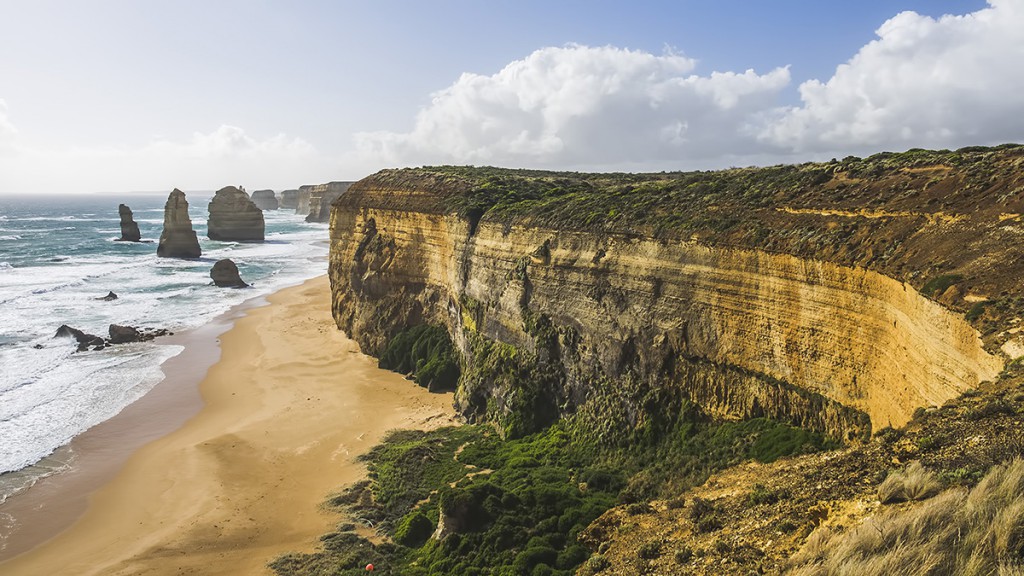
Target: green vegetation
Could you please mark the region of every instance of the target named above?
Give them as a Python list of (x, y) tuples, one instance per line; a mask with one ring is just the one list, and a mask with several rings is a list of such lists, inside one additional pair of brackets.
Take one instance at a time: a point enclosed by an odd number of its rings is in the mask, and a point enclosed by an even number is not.
[(455, 388), (460, 374), (459, 363), (450, 338), (446, 330), (442, 327), (426, 325), (419, 325), (405, 330), (391, 339), (379, 359), (379, 367), (405, 374), (412, 374), (417, 383), (432, 390), (451, 390)]
[[(790, 453), (819, 449), (830, 444), (823, 438), (768, 419), (722, 423), (710, 422), (688, 407), (685, 418), (674, 420), (673, 434), (632, 445), (600, 445), (585, 435), (586, 425), (573, 416), (537, 433), (517, 439), (504, 439), (490, 426), (464, 426), (425, 432), (397, 431), (365, 456), (371, 480), (332, 499), (332, 505), (345, 507), (355, 518), (389, 536), (394, 543), (375, 545), (344, 529), (324, 537), (322, 550), (313, 554), (294, 554), (277, 559), (271, 566), (279, 575), (358, 574), (369, 561), (383, 574), (422, 575), (435, 574), (531, 576), (535, 574), (570, 575), (585, 562), (596, 567), (605, 561), (577, 542), (578, 533), (615, 504), (632, 502), (630, 514), (651, 513), (647, 499), (703, 481), (710, 472), (753, 457), (767, 461)], [(713, 505), (696, 500), (690, 508), (702, 516), (701, 526), (710, 531), (721, 525)], [(651, 558), (663, 553), (659, 543), (652, 543), (642, 552)], [(442, 523), (441, 539), (430, 538)]]
[(963, 276), (955, 274), (947, 274), (935, 277), (925, 283), (921, 290), (923, 294), (931, 296), (936, 296), (940, 295), (944, 292), (951, 286), (960, 282), (963, 280)]

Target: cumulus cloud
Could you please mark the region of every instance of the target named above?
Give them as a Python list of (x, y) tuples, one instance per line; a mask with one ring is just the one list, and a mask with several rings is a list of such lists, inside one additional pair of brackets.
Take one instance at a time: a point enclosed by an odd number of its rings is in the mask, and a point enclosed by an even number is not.
[(661, 55), (619, 48), (571, 45), (557, 48), (543, 48), (489, 76), (465, 73), (451, 86), (434, 94), (431, 103), (418, 113), (413, 130), (407, 133), (379, 132), (356, 134), (356, 143), (362, 155), (393, 164), (453, 162), (457, 163), (568, 166), (617, 165), (712, 158), (727, 154), (751, 153), (765, 147), (751, 136), (756, 115), (776, 105), (778, 93), (789, 84), (789, 69), (782, 67), (761, 75), (753, 71), (713, 73), (705, 76), (694, 74), (696, 61), (672, 52)]
[(988, 144), (1021, 140), (1024, 133), (1024, 34), (1024, 0), (991, 0), (987, 8), (962, 16), (944, 16), (937, 19), (906, 11), (890, 19), (876, 31), (878, 38), (861, 48), (853, 58), (839, 67), (827, 82), (806, 81), (799, 87), (802, 105), (776, 112), (760, 135), (762, 140), (803, 152), (843, 149), (877, 150), (916, 147), (956, 147), (969, 144)]

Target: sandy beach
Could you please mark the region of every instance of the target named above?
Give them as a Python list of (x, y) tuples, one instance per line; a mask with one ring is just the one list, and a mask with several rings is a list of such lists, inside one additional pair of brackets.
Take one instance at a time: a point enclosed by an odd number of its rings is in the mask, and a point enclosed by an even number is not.
[(284, 552), (314, 550), (318, 537), (344, 518), (320, 507), (328, 495), (366, 475), (364, 467), (355, 460), (394, 428), (429, 428), (452, 423), (451, 394), (431, 394), (398, 375), (378, 369), (375, 360), (359, 353), (357, 345), (336, 329), (330, 314), (328, 278), (321, 277), (270, 295), (268, 305), (248, 310), (220, 339), (220, 360), (209, 369), (199, 386), (204, 407), (181, 428), (136, 450), (121, 470), (91, 495), (85, 513), (69, 528), (43, 544), (0, 565), (0, 572), (6, 576), (64, 575), (267, 574), (266, 563)]

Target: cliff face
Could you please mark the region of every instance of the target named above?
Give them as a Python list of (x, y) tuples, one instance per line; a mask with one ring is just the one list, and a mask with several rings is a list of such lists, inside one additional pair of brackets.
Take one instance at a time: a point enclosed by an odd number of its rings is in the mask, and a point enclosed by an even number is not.
[(251, 242), (264, 242), (265, 226), (262, 210), (254, 204), (246, 193), (233, 186), (228, 186), (217, 191), (215, 195), (209, 204), (208, 237), (213, 240)]
[(339, 197), (351, 186), (352, 182), (343, 182), (338, 181), (324, 184), (302, 187), (309, 191), (309, 211), (305, 221), (310, 222), (328, 222), (330, 217), (330, 208), (333, 202)]
[[(466, 364), (456, 397), (457, 407), (470, 419), (505, 419), (525, 409), (548, 418), (579, 409), (599, 419), (615, 413), (625, 425), (642, 425), (646, 405), (663, 392), (683, 396), (717, 417), (768, 416), (847, 438), (877, 427), (906, 424), (916, 407), (939, 404), (999, 374), (1005, 360), (994, 352), (997, 340), (1012, 341), (1014, 331), (993, 332), (989, 352), (958, 306), (983, 301), (974, 323), (999, 322), (1014, 311), (1015, 293), (1003, 307), (979, 293), (1006, 292), (999, 279), (1013, 277), (1010, 270), (995, 271), (1003, 257), (1024, 266), (1014, 247), (989, 250), (988, 264), (965, 263), (962, 274), (939, 275), (940, 282), (896, 280), (884, 273), (922, 265), (915, 242), (939, 246), (962, 237), (976, 238), (971, 247), (926, 256), (949, 263), (987, 239), (1001, 242), (1014, 213), (1002, 206), (986, 207), (1012, 216), (987, 216), (974, 201), (959, 214), (911, 216), (916, 226), (907, 226), (906, 216), (850, 215), (823, 206), (836, 204), (820, 192), (829, 185), (817, 174), (808, 180), (803, 193), (787, 191), (789, 202), (745, 211), (732, 229), (719, 224), (717, 213), (685, 205), (662, 221), (692, 217), (699, 225), (673, 234), (610, 222), (612, 214), (598, 227), (582, 218), (553, 226), (559, 207), (537, 207), (538, 198), (523, 198), (533, 184), (515, 172), (500, 190), (489, 192), (486, 180), (426, 169), (384, 172), (360, 181), (333, 205), (330, 271), (336, 320), (369, 354), (378, 354), (394, 334), (409, 326), (425, 323), (446, 325)], [(946, 178), (964, 178), (948, 167), (932, 185), (946, 191), (946, 202), (923, 202), (924, 206), (958, 208)], [(825, 258), (813, 258), (813, 246), (838, 230), (847, 235)], [(574, 207), (596, 203), (593, 190), (565, 201)], [(515, 206), (494, 199), (510, 191), (520, 195)], [(888, 249), (886, 256), (865, 259), (865, 252)], [(910, 181), (920, 172), (893, 169)], [(946, 305), (921, 295), (914, 285), (940, 300)], [(968, 266), (991, 266), (989, 275)], [(878, 236), (890, 240), (888, 247), (876, 245)], [(557, 181), (560, 190), (575, 184)], [(751, 237), (755, 225), (765, 231)]]
[(157, 250), (157, 256), (162, 257), (185, 258), (200, 258), (201, 250), (196, 234), (193, 229), (188, 212), (188, 205), (184, 191), (174, 189), (169, 195), (165, 208), (163, 227)]
[(279, 204), (279, 208), (283, 210), (286, 209), (295, 210), (298, 206), (299, 190), (286, 190), (281, 192), (281, 195)]
[(300, 187), (296, 194), (295, 207), (296, 214), (300, 215), (309, 216), (311, 205), (311, 188), (315, 187), (311, 185), (305, 185)]

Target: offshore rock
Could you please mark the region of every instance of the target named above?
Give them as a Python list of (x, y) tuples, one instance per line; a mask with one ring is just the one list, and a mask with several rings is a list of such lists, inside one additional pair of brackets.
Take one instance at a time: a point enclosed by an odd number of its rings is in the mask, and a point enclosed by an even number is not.
[(216, 286), (221, 287), (228, 287), (241, 288), (249, 286), (240, 277), (239, 271), (236, 264), (231, 259), (221, 259), (216, 262), (210, 271), (210, 275)]
[(108, 291), (108, 295), (98, 298), (96, 298), (96, 300), (101, 301), (112, 301), (118, 299), (118, 298), (117, 294), (112, 291)]
[(133, 214), (130, 208), (124, 204), (119, 204), (118, 208), (120, 219), (121, 236), (120, 241), (128, 241), (137, 242), (141, 240), (141, 234), (138, 225), (133, 219)]
[(283, 191), (280, 196), (279, 208), (283, 210), (286, 209), (295, 210), (298, 206), (299, 190), (292, 189)]
[(201, 249), (188, 213), (188, 204), (185, 193), (175, 188), (170, 194), (165, 207), (163, 228), (157, 250), (157, 256), (162, 257), (193, 259), (201, 257)]
[(251, 199), (256, 206), (262, 210), (279, 210), (279, 202), (273, 190), (255, 190), (251, 195)]
[(81, 352), (93, 347), (103, 347), (105, 343), (102, 337), (86, 333), (78, 329), (65, 325), (61, 325), (55, 333), (54, 338), (72, 338), (78, 342), (77, 351)]
[(334, 201), (347, 191), (354, 182), (347, 182), (337, 181), (325, 184), (309, 186), (308, 189), (310, 193), (309, 205), (309, 212), (306, 218), (306, 222), (329, 222), (331, 207)]
[(108, 329), (109, 337), (108, 344), (118, 344), (134, 342), (138, 342), (142, 340), (143, 334), (137, 329), (133, 327), (111, 324)]
[(226, 241), (253, 242), (264, 242), (265, 224), (262, 210), (256, 206), (245, 192), (233, 186), (228, 186), (217, 191), (214, 197), (209, 204), (208, 237), (213, 240)]

